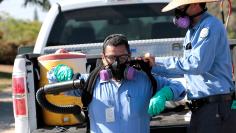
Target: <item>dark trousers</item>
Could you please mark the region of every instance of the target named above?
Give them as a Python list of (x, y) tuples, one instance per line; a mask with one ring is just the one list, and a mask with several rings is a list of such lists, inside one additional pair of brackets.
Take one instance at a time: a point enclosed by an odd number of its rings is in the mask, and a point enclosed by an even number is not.
[(191, 118), (190, 125), (188, 128), (188, 133), (236, 133), (236, 109), (231, 109), (231, 107), (232, 101), (223, 101), (225, 102), (221, 102), (209, 103), (202, 106), (196, 110), (192, 112), (192, 114)]

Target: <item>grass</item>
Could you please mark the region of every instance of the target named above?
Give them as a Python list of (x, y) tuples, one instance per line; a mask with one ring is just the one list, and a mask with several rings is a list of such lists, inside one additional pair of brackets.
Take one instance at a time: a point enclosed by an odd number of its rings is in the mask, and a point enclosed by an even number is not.
[(3, 70), (0, 70), (0, 92), (3, 90), (8, 88), (11, 87), (11, 81), (12, 73), (10, 72), (3, 72)]
[(11, 83), (8, 84), (8, 83), (4, 84), (0, 84), (0, 92), (5, 89), (11, 87)]
[(2, 77), (2, 72), (0, 72), (0, 91), (4, 91), (2, 90), (11, 88), (11, 75), (10, 77), (8, 73), (5, 78), (3, 75)]
[(5, 89), (11, 88), (11, 79), (8, 79), (0, 78), (0, 82), (1, 80), (0, 85), (0, 92), (4, 90)]

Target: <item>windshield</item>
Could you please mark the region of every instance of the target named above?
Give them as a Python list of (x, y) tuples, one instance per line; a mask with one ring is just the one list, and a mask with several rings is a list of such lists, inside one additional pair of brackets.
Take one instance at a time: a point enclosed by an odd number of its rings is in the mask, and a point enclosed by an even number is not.
[(48, 39), (47, 46), (61, 45), (74, 44), (93, 43), (102, 42), (108, 34), (119, 33), (126, 35), (129, 40), (138, 40), (151, 39), (168, 38), (183, 37), (186, 31), (176, 27), (172, 22), (173, 12), (162, 13), (161, 10), (166, 4), (157, 3), (159, 4), (140, 4), (108, 6), (102, 7), (97, 7), (82, 9), (75, 10), (61, 13), (56, 19), (51, 32)]

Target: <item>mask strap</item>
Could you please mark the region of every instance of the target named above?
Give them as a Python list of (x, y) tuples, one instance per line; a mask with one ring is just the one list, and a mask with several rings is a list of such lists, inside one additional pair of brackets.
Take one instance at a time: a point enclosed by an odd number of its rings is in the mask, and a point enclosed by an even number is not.
[(114, 68), (115, 68), (119, 65), (118, 64), (117, 60), (110, 65)]
[(208, 10), (207, 8), (204, 8), (202, 11), (194, 15), (190, 16), (189, 16), (192, 20), (195, 16), (196, 17), (202, 14)]
[(187, 13), (186, 12), (190, 5), (189, 3), (188, 5), (186, 5), (183, 12), (185, 12), (183, 13), (187, 15)]

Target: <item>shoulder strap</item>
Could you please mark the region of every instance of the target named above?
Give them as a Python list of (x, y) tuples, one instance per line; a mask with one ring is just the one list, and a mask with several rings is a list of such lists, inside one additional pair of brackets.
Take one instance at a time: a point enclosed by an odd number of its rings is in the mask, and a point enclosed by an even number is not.
[(81, 99), (83, 106), (83, 108), (82, 108), (84, 112), (86, 121), (87, 129), (86, 133), (89, 133), (90, 131), (90, 125), (88, 113), (88, 109), (87, 109), (89, 104), (92, 100), (93, 93), (95, 82), (96, 84), (96, 80), (100, 70), (102, 69), (102, 65), (100, 65), (94, 69), (90, 74), (87, 80), (83, 89)]
[(153, 68), (150, 68), (148, 63), (144, 62), (140, 63), (142, 64), (141, 67), (142, 70), (146, 73), (148, 77), (151, 82), (152, 86), (152, 92), (153, 90), (152, 95), (153, 96), (154, 96), (157, 90), (157, 82), (153, 75), (152, 76), (151, 69)]
[(92, 99), (93, 92), (94, 86), (96, 82), (96, 80), (100, 70), (102, 69), (102, 66), (100, 65), (94, 69), (90, 74), (87, 80), (83, 89), (82, 96), (82, 98), (81, 98), (84, 108), (86, 105), (86, 107), (88, 106)]
[(142, 60), (131, 60), (130, 63), (130, 65), (136, 68), (136, 69), (144, 71), (147, 75), (150, 81), (151, 81), (152, 87), (153, 93), (152, 91), (152, 96), (154, 96), (157, 90), (157, 82), (153, 75), (152, 76), (151, 69), (153, 69), (149, 66), (150, 65)]

